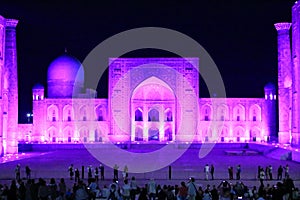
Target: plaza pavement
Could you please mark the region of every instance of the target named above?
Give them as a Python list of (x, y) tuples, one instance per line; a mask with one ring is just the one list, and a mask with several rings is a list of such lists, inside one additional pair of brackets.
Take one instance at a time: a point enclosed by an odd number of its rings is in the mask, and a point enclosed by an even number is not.
[[(142, 173), (129, 173), (129, 177), (135, 176), (139, 185), (142, 186), (149, 181), (150, 178), (154, 178), (158, 184), (169, 184), (173, 185), (178, 184), (182, 181), (187, 181), (190, 176), (196, 177), (196, 182), (199, 186), (213, 185), (219, 185), (222, 180), (228, 180), (228, 174), (227, 170), (228, 166), (234, 166), (234, 172), (236, 167), (239, 163), (242, 169), (241, 176), (241, 181), (245, 184), (251, 187), (255, 185), (258, 186), (259, 182), (256, 177), (258, 164), (265, 168), (268, 164), (273, 166), (273, 177), (277, 177), (277, 169), (279, 165), (285, 166), (287, 163), (290, 167), (290, 177), (294, 179), (296, 187), (300, 187), (300, 163), (292, 161), (280, 160), (267, 157), (263, 155), (227, 155), (225, 149), (216, 148), (212, 149), (208, 155), (203, 158), (199, 159), (199, 149), (195, 148), (190, 148), (177, 160), (170, 164), (172, 171), (172, 176), (170, 181), (168, 175), (168, 166), (154, 172)], [(2, 159), (0, 166), (0, 183), (9, 183), (14, 177), (14, 169), (17, 164), (21, 164), (21, 176), (25, 178), (25, 166), (28, 165), (32, 170), (32, 178), (36, 179), (40, 177), (45, 178), (48, 183), (50, 178), (55, 178), (58, 182), (60, 178), (65, 177), (68, 187), (71, 187), (74, 181), (69, 180), (68, 168), (72, 162), (77, 169), (84, 166), (86, 179), (87, 175), (87, 166), (91, 165), (94, 167), (100, 165), (100, 161), (94, 158), (87, 150), (81, 149), (68, 149), (49, 152), (37, 153), (39, 152), (21, 154), (16, 158), (11, 158), (7, 160)], [(204, 166), (207, 164), (215, 166), (215, 180), (205, 181)], [(113, 171), (111, 167), (105, 166), (105, 181), (99, 181), (100, 187), (112, 183)], [(277, 180), (265, 181), (271, 185), (276, 184)], [(123, 166), (120, 166), (119, 177), (122, 177)], [(102, 149), (109, 154), (110, 149)], [(236, 179), (229, 182), (235, 183)], [(153, 162), (159, 162), (159, 158)]]

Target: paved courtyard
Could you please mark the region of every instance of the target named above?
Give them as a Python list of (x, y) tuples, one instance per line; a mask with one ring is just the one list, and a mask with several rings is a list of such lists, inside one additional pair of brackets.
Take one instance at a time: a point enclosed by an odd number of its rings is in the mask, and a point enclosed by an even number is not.
[[(241, 181), (250, 186), (259, 185), (259, 180), (256, 179), (258, 165), (265, 167), (269, 165), (273, 165), (273, 176), (277, 178), (277, 169), (279, 165), (285, 166), (287, 163), (290, 167), (290, 175), (295, 181), (296, 186), (300, 187), (300, 163), (270, 158), (259, 154), (228, 154), (229, 149), (215, 148), (204, 158), (199, 159), (199, 149), (195, 148), (190, 148), (177, 160), (170, 164), (172, 171), (172, 178), (170, 181), (168, 175), (168, 166), (154, 172), (142, 173), (129, 173), (129, 176), (136, 176), (138, 181), (141, 186), (147, 182), (150, 178), (154, 178), (159, 184), (179, 184), (181, 180), (186, 180), (191, 176), (195, 177), (198, 185), (214, 184), (218, 185), (223, 180), (228, 180), (228, 166), (233, 166), (235, 172), (236, 166), (240, 164), (242, 168), (241, 177)], [(91, 165), (94, 167), (100, 165), (100, 161), (96, 159), (85, 149), (70, 149), (39, 153), (27, 153), (19, 155), (18, 159), (12, 158), (6, 161), (2, 159), (0, 166), (0, 183), (8, 183), (14, 176), (14, 169), (17, 164), (21, 164), (21, 176), (25, 178), (25, 166), (28, 165), (32, 170), (32, 178), (37, 178), (42, 177), (47, 179), (54, 178), (58, 181), (61, 177), (66, 178), (69, 186), (71, 186), (73, 181), (68, 180), (68, 168), (71, 163), (77, 168), (81, 169), (84, 165), (86, 179), (87, 175), (87, 166)], [(207, 164), (215, 166), (215, 181), (205, 181), (204, 166)], [(111, 167), (105, 166), (105, 181), (100, 182), (100, 187), (111, 182), (113, 175), (113, 171)], [(120, 166), (119, 178), (122, 176), (122, 171), (124, 166)], [(157, 162), (165, 157), (153, 159), (153, 163)], [(277, 180), (272, 181), (268, 181), (271, 185), (276, 184)], [(110, 149), (102, 149), (108, 154), (110, 153)], [(229, 151), (236, 152), (236, 148)], [(231, 181), (236, 183), (236, 180)]]

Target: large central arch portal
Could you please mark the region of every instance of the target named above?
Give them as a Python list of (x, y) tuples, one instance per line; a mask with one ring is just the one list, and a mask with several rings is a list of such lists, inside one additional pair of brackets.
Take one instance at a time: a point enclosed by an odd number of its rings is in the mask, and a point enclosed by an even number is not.
[(199, 89), (199, 85), (198, 58), (111, 58), (109, 65), (109, 92), (108, 96), (110, 127), (110, 140), (118, 142), (139, 141), (191, 141), (197, 132)]
[[(158, 78), (153, 76), (145, 80), (136, 87), (133, 92), (130, 103), (131, 111), (131, 141), (161, 141), (159, 142), (171, 141), (175, 139), (176, 127), (176, 106), (176, 100), (175, 95), (171, 88), (163, 81)], [(142, 138), (141, 135), (141, 128), (142, 130)]]

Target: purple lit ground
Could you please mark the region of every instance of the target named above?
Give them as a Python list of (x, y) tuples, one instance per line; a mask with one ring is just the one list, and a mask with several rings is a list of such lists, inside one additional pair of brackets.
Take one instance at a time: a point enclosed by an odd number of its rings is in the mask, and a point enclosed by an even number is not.
[[(261, 155), (227, 155), (225, 152), (232, 153), (240, 152), (241, 149), (235, 147), (233, 148), (215, 147), (204, 159), (199, 159), (198, 155), (199, 151), (199, 148), (191, 148), (187, 151), (176, 161), (172, 165), (172, 180), (168, 181), (168, 169), (166, 168), (150, 173), (134, 174), (137, 178), (140, 185), (144, 184), (149, 178), (153, 177), (161, 184), (179, 184), (181, 180), (187, 180), (188, 176), (193, 176), (196, 178), (199, 185), (214, 184), (219, 184), (221, 180), (228, 178), (227, 169), (228, 166), (234, 166), (234, 170), (239, 163), (242, 167), (242, 172), (241, 176), (244, 183), (252, 187), (254, 185), (259, 185), (259, 181), (255, 179), (258, 165), (265, 167), (271, 164), (273, 167), (273, 176), (276, 176), (278, 166), (281, 165), (285, 166), (287, 163), (290, 167), (290, 172), (291, 176), (295, 181), (297, 187), (300, 187), (300, 163), (289, 161), (284, 161), (271, 158), (269, 156), (275, 157), (284, 154), (284, 150), (272, 148), (268, 151), (270, 152), (268, 157)], [(24, 176), (24, 169), (27, 164), (33, 169), (32, 177), (34, 178), (45, 177), (47, 180), (52, 177), (58, 179), (62, 177), (68, 178), (67, 168), (72, 162), (75, 168), (88, 165), (99, 166), (100, 162), (90, 155), (85, 149), (77, 150), (61, 150), (39, 154), (37, 153), (32, 153), (21, 156), (21, 159), (0, 164), (0, 183), (7, 183), (14, 175), (14, 169), (17, 164), (20, 163), (22, 168), (22, 176)], [(206, 164), (214, 164), (215, 168), (215, 177), (217, 180), (208, 182), (204, 180), (204, 176), (203, 169)], [(111, 182), (113, 172), (111, 168), (105, 167), (105, 176), (108, 180), (100, 183), (100, 187)], [(257, 149), (261, 151), (264, 147), (257, 145)], [(250, 154), (254, 152), (252, 147), (248, 154)], [(276, 181), (267, 181), (271, 184), (276, 183)], [(69, 187), (74, 182), (68, 181)], [(103, 149), (103, 151), (107, 151), (109, 154), (109, 149)], [(139, 152), (143, 150), (136, 149), (135, 151)], [(120, 166), (121, 171), (124, 166)], [(121, 177), (121, 172), (119, 172), (119, 177)], [(133, 174), (129, 174), (131, 177)]]

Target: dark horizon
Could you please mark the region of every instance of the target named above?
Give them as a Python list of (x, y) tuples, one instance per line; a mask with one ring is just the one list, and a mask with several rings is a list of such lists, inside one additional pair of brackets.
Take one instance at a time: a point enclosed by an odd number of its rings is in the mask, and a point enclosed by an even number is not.
[[(195, 40), (205, 48), (213, 59), (218, 67), (225, 83), (227, 97), (264, 98), (264, 85), (271, 82), (277, 85), (277, 33), (273, 23), (282, 22), (291, 22), (291, 11), (294, 1), (290, 0), (264, 1), (255, 0), (250, 2), (235, 0), (220, 2), (219, 1), (199, 1), (177, 2), (170, 1), (162, 2), (154, 2), (150, 4), (118, 1), (92, 4), (88, 2), (81, 3), (77, 2), (27, 3), (18, 3), (0, 2), (0, 14), (6, 18), (15, 18), (19, 20), (17, 28), (17, 40), (19, 91), (19, 123), (27, 123), (26, 113), (32, 111), (32, 87), (37, 83), (42, 83), (46, 88), (47, 69), (50, 63), (63, 53), (66, 47), (69, 53), (82, 61), (94, 47), (106, 39), (120, 32), (134, 28), (154, 26), (172, 29), (187, 35)], [(161, 57), (169, 56), (173, 54), (157, 50), (140, 50), (123, 55), (125, 57)], [(105, 82), (107, 81), (104, 76), (98, 88), (99, 97), (108, 97)], [(200, 81), (200, 96), (206, 97), (204, 84)]]

